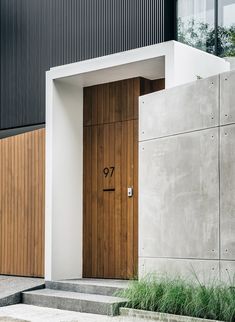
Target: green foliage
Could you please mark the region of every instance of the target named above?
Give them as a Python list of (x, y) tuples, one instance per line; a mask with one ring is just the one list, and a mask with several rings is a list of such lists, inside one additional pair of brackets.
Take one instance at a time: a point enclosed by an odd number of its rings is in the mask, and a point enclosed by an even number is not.
[(235, 24), (230, 26), (231, 27), (226, 27), (218, 26), (217, 34), (216, 36), (214, 27), (206, 23), (201, 22), (194, 19), (190, 19), (186, 21), (182, 21), (179, 17), (178, 22), (178, 39), (179, 41), (199, 49), (201, 49), (210, 53), (214, 53), (215, 45), (215, 37), (217, 37), (217, 41), (218, 55), (222, 57), (229, 56), (235, 56)]
[(203, 285), (198, 281), (196, 284), (182, 279), (182, 278), (171, 279), (167, 277), (158, 278), (153, 276), (137, 281), (132, 281), (126, 290), (119, 292), (119, 295), (128, 299), (129, 301), (126, 305), (126, 307), (151, 311), (162, 312), (173, 314), (223, 321), (231, 322), (235, 322), (235, 288), (224, 285), (218, 285), (214, 283), (207, 287)]

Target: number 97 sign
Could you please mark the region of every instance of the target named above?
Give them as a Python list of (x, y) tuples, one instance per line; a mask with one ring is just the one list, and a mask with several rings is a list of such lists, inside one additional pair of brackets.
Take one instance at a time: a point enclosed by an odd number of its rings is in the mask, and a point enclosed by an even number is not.
[(114, 172), (115, 168), (114, 166), (110, 167), (106, 167), (103, 169), (103, 173), (105, 177), (105, 178), (110, 177), (112, 177)]

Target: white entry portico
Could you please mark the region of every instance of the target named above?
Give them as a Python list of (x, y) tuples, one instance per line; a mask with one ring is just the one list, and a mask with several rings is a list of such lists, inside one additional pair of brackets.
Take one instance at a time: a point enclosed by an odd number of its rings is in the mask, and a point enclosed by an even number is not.
[(174, 41), (159, 44), (102, 57), (53, 68), (46, 74), (46, 209), (45, 232), (45, 280), (56, 280), (82, 277), (82, 240), (83, 212), (82, 208), (83, 200), (82, 184), (83, 180), (83, 87), (140, 76), (150, 79), (156, 79), (165, 78), (165, 86), (169, 88), (195, 80), (198, 76), (205, 78), (229, 70), (229, 64), (222, 59)]

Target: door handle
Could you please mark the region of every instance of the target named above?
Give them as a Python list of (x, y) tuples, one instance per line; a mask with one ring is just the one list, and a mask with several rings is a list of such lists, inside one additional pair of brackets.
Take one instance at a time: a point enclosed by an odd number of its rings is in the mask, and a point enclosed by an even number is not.
[(132, 197), (133, 195), (133, 187), (128, 187), (127, 192), (128, 197)]

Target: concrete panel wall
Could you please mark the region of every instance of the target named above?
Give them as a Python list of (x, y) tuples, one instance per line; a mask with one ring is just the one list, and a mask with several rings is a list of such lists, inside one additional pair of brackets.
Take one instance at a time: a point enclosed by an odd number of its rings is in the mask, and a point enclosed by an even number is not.
[(148, 95), (142, 96), (140, 100), (140, 140), (152, 139), (164, 136), (176, 134), (216, 126), (219, 124), (219, 112), (218, 108), (219, 86), (219, 76), (214, 76), (209, 78), (197, 81), (189, 84), (171, 88), (160, 92), (156, 92)]
[(212, 276), (219, 278), (228, 283), (235, 274), (235, 138), (235, 125), (231, 116), (228, 122), (224, 117), (226, 112), (232, 116), (235, 111), (235, 96), (230, 92), (235, 92), (235, 86), (231, 82), (235, 76), (235, 72), (231, 72), (167, 90), (140, 97), (139, 188), (139, 276), (152, 272), (189, 276), (188, 270), (191, 266), (206, 282)]
[(223, 125), (234, 123), (235, 123), (235, 72), (228, 72), (220, 75), (220, 98), (221, 103), (220, 105), (221, 111), (220, 120), (220, 124)]
[(139, 222), (140, 250), (140, 256), (157, 257), (164, 257), (212, 259), (218, 258), (219, 254), (218, 234), (219, 226), (218, 222), (219, 214), (218, 157), (218, 128), (193, 132), (144, 142), (140, 142), (140, 165), (141, 169), (139, 198), (140, 202), (140, 217)]
[(220, 178), (221, 204), (221, 210), (220, 214), (221, 222), (221, 258), (225, 259), (234, 260), (235, 258), (235, 124), (221, 127), (221, 131), (220, 144), (221, 148), (220, 159), (221, 159), (220, 166)]
[(180, 276), (183, 274), (185, 278), (191, 280), (195, 280), (195, 275), (201, 281), (207, 283), (214, 280), (219, 279), (220, 275), (219, 262), (218, 260), (200, 260), (169, 258), (140, 258), (139, 267), (139, 272), (142, 277), (148, 274), (159, 272), (163, 273), (166, 272), (170, 275), (176, 276)]
[(224, 283), (235, 285), (235, 274), (234, 276), (235, 268), (235, 261), (229, 261), (221, 260), (220, 263), (220, 271), (221, 281), (226, 282)]

